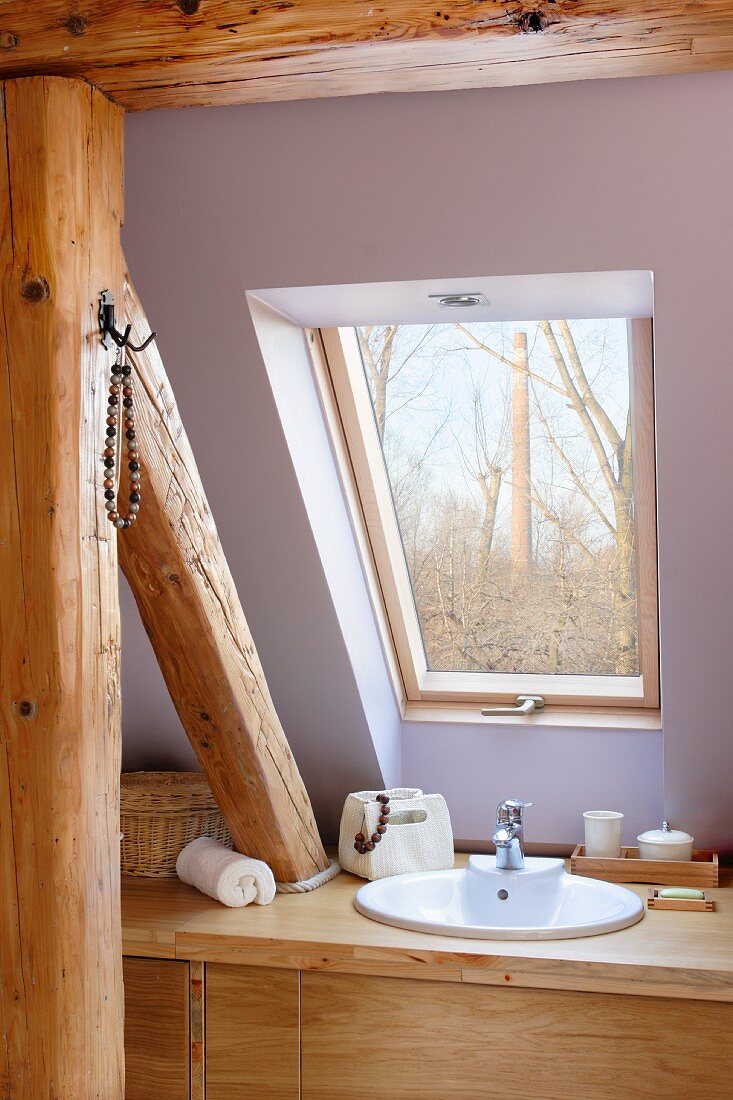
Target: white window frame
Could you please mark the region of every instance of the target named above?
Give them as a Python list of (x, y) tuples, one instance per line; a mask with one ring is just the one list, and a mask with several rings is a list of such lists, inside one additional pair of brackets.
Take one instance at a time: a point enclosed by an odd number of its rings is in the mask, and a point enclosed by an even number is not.
[(356, 335), (355, 328), (323, 328), (308, 331), (314, 369), (354, 527), (362, 552), (386, 652), (399, 689), (407, 704), (512, 704), (517, 694), (544, 695), (546, 704), (569, 708), (635, 709), (641, 713), (659, 709), (659, 670), (655, 436), (653, 390), (653, 335), (651, 318), (636, 318), (629, 320), (629, 330), (637, 583), (638, 640), (640, 675), (634, 677), (549, 675), (434, 671), (428, 670), (418, 617)]

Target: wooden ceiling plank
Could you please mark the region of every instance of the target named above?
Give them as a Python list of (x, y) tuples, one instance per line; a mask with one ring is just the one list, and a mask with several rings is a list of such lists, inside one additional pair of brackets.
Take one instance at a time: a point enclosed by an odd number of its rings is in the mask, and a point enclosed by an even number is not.
[[(225, 81), (214, 84), (188, 84), (132, 89), (125, 93), (125, 104), (129, 111), (170, 108), (220, 106), (350, 96), (380, 92), (388, 93), (511, 87), (517, 85), (517, 64), (510, 62), (478, 65), (468, 62), (461, 65), (432, 68), (414, 68), (400, 72), (367, 71), (344, 74), (328, 72), (276, 76), (262, 75), (242, 81)], [(669, 48), (665, 53), (655, 55), (653, 66), (646, 54), (631, 52), (615, 57), (606, 63), (603, 75), (605, 79), (688, 73), (690, 52), (688, 43), (684, 49)], [(594, 79), (597, 75), (597, 59), (579, 54), (567, 59), (561, 76), (555, 59), (541, 59), (533, 64), (532, 85), (574, 80)], [(699, 55), (693, 71), (702, 72), (733, 68), (733, 50)]]
[(6, 0), (0, 7), (0, 76), (47, 72), (83, 77), (129, 109), (261, 101), (368, 93), (517, 85), (579, 79), (701, 71), (732, 65), (733, 0), (710, 0), (702, 5), (676, 0), (538, 0), (534, 3), (505, 0), (432, 0), (392, 0), (368, 8), (356, 0), (285, 0), (244, 5), (238, 0), (36, 0)]

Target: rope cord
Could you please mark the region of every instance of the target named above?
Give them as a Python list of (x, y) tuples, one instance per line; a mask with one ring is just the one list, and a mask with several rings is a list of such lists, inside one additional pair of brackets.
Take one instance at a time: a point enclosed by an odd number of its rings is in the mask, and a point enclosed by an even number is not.
[(276, 882), (276, 888), (278, 893), (303, 893), (312, 891), (323, 885), (337, 876), (341, 870), (339, 863), (335, 860), (331, 860), (329, 866), (324, 870), (319, 872), (307, 879), (298, 882), (288, 883)]

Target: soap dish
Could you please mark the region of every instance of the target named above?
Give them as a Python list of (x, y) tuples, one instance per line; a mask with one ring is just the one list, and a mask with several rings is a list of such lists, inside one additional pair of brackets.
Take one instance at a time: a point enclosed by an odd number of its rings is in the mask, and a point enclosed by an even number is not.
[(682, 899), (660, 898), (658, 888), (652, 888), (648, 889), (647, 909), (711, 912), (715, 910), (715, 903), (705, 890), (703, 899)]

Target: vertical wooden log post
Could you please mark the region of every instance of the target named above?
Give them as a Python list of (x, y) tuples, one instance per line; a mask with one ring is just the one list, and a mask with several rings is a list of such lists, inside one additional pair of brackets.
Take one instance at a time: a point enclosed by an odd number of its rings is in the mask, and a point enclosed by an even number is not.
[(37, 77), (2, 83), (0, 167), (0, 582), (0, 1095), (18, 1100), (121, 1100), (124, 1090), (121, 942), (119, 906), (119, 623), (115, 541), (103, 509), (100, 458), (106, 415), (105, 368), (110, 356), (100, 348), (96, 321), (97, 295), (104, 288), (121, 293), (122, 119), (120, 110), (82, 81)]
[[(239, 850), (269, 863), (277, 879), (290, 882), (305, 879), (328, 866), (307, 793), (278, 718), (219, 538), (183, 424), (155, 343), (142, 353), (128, 353), (134, 376), (136, 417), (142, 472), (141, 508), (138, 522), (120, 537), (120, 563), (132, 590), (174, 704)], [(125, 319), (133, 325), (132, 341), (139, 345), (151, 330), (129, 280), (125, 292)]]

